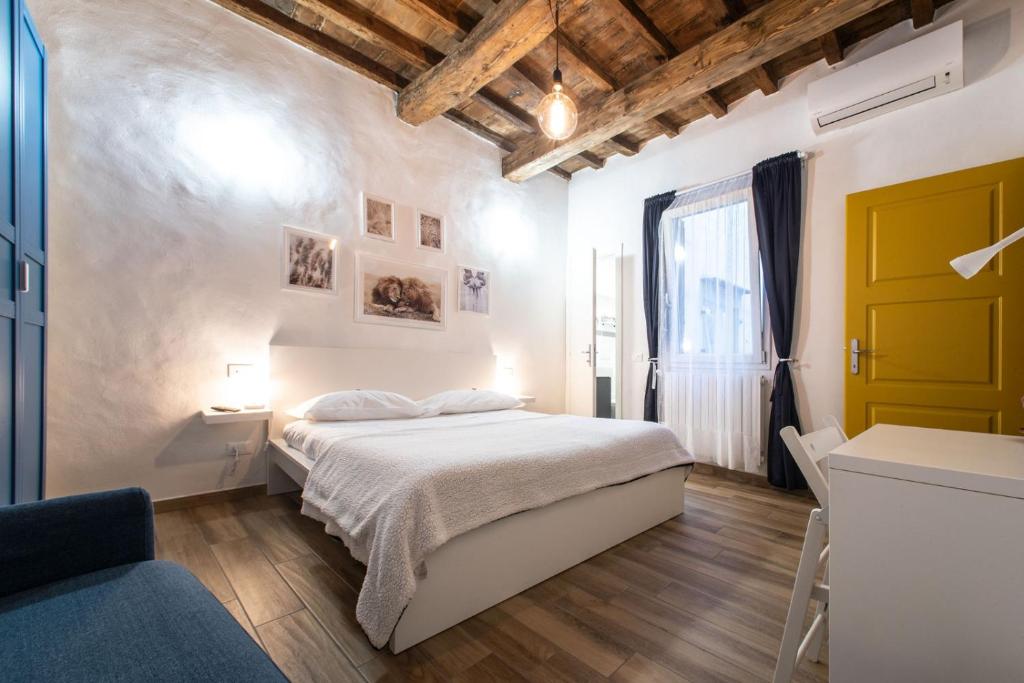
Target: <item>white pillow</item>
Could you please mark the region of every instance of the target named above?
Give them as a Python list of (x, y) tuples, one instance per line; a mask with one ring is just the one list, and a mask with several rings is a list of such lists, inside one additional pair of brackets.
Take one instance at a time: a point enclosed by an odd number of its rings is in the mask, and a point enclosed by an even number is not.
[(423, 411), (417, 403), (400, 394), (390, 392), (369, 390), (347, 390), (322, 395), (308, 400), (288, 412), (289, 416), (314, 421), (342, 421), (387, 419), (419, 417)]
[(436, 394), (418, 402), (424, 417), (445, 414), (495, 411), (522, 407), (524, 404), (516, 397), (496, 391), (488, 390), (451, 390)]

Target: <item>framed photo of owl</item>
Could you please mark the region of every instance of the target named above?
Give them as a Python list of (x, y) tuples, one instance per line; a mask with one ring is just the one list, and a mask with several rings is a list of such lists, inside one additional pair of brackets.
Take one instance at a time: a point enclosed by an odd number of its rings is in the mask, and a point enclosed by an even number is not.
[(490, 271), (470, 266), (459, 266), (458, 273), (458, 303), (460, 312), (467, 312), (485, 315), (490, 315), (490, 295), (492, 280)]

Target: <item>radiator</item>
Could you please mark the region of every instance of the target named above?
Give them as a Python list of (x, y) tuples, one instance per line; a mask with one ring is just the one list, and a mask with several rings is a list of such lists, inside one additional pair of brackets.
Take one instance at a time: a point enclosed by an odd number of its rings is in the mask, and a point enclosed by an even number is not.
[(698, 461), (747, 472), (764, 473), (763, 446), (767, 414), (770, 379), (764, 370), (746, 370), (726, 374), (714, 369), (695, 368), (682, 371), (666, 370), (661, 375), (662, 422), (676, 433), (683, 445)]

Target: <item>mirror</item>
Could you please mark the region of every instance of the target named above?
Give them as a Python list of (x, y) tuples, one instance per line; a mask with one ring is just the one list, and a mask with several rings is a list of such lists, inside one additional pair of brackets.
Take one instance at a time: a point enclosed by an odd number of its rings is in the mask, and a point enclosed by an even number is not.
[(598, 252), (596, 257), (594, 279), (595, 294), (594, 319), (596, 358), (594, 397), (595, 401), (595, 417), (622, 418), (621, 385), (621, 285), (622, 251), (621, 244), (617, 252)]

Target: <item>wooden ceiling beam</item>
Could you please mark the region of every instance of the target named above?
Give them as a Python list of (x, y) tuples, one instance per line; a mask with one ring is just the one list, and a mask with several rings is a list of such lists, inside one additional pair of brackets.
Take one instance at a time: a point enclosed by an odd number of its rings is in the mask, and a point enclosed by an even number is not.
[[(678, 56), (679, 50), (675, 45), (654, 23), (633, 0), (618, 0), (643, 33), (651, 40), (665, 57), (672, 58)], [(706, 111), (716, 118), (723, 118), (728, 113), (728, 105), (719, 94), (712, 90), (698, 97), (698, 102)], [(722, 0), (731, 23), (742, 11), (737, 0)], [(665, 131), (671, 137), (676, 134), (676, 130), (668, 129), (655, 117), (652, 121)], [(618, 89), (619, 85), (612, 80), (610, 84), (614, 89)]]
[[(447, 6), (440, 0), (398, 0), (403, 4), (456, 40), (462, 40), (477, 23), (477, 19), (463, 12), (458, 12)], [(534, 117), (498, 97), (492, 92), (486, 92), (475, 100), (523, 132), (537, 133), (537, 123)], [(610, 75), (563, 32), (561, 36), (562, 46), (570, 55), (570, 60), (578, 60), (588, 73), (585, 77), (596, 79), (609, 90), (613, 90), (617, 85)], [(531, 94), (539, 99), (545, 95), (550, 88), (549, 78), (525, 59), (521, 59), (511, 69), (522, 76), (524, 81), (530, 84), (535, 91)], [(601, 169), (606, 161), (593, 152), (586, 151), (577, 156), (590, 168)], [(657, 117), (669, 137), (676, 135), (681, 127), (673, 122), (669, 117)], [(639, 147), (623, 139), (626, 154), (635, 154)], [(505, 143), (497, 145), (506, 151), (515, 146), (502, 138), (498, 138)], [(315, 2), (324, 0), (296, 0), (300, 2)], [(473, 120), (463, 114), (457, 122), (463, 119)], [(568, 93), (576, 101), (580, 101), (572, 93)]]
[[(392, 53), (421, 72), (433, 67), (444, 59), (444, 55), (410, 35), (382, 20), (361, 6), (353, 3), (349, 0), (294, 0), (297, 4), (314, 12), (329, 22), (351, 33), (376, 48)], [(492, 90), (484, 88), (473, 95), (471, 99), (522, 132), (533, 133), (537, 131), (537, 124), (533, 116), (514, 105)]]
[(597, 61), (563, 31), (559, 31), (561, 46), (568, 57), (567, 61), (586, 79), (599, 88), (609, 92), (618, 88), (618, 84), (614, 77)]
[(712, 91), (708, 91), (696, 99), (704, 109), (715, 118), (723, 118), (728, 112), (728, 106), (724, 99)]
[(767, 96), (778, 92), (780, 85), (778, 78), (768, 64), (762, 64), (750, 70), (749, 74), (753, 79), (757, 89)]
[[(259, 0), (213, 0), (220, 6), (322, 57), (356, 72), (397, 92), (408, 84), (408, 79), (375, 62), (361, 53), (273, 8)], [(516, 148), (512, 142), (456, 109), (449, 109), (443, 116), (507, 152), (512, 152)], [(567, 180), (571, 175), (556, 166), (551, 172)]]
[(408, 79), (380, 64), (352, 48), (304, 24), (258, 0), (213, 0), (219, 5), (278, 35), (311, 51), (320, 56), (354, 71), (374, 81), (397, 91), (409, 84)]
[(677, 56), (624, 87), (604, 97), (580, 124), (573, 136), (563, 141), (553, 141), (538, 137), (521, 145), (503, 160), (503, 175), (512, 180), (521, 181), (627, 130), (665, 111), (680, 100), (692, 100), (742, 74), (886, 4), (890, 0), (771, 0), (742, 18), (694, 45)]
[[(506, 152), (512, 152), (516, 146), (506, 138), (500, 135), (458, 110), (454, 109), (444, 113), (443, 117), (479, 136)], [(547, 171), (567, 181), (571, 179), (571, 174), (556, 165)]]
[[(750, 74), (758, 89), (766, 96), (778, 92), (779, 82), (766, 64), (760, 64), (751, 69)], [(718, 3), (724, 13), (723, 21), (719, 25), (720, 29), (739, 20), (745, 16), (745, 8), (740, 0), (711, 0)]]
[(662, 133), (668, 137), (673, 138), (678, 135), (684, 126), (683, 124), (675, 120), (672, 116), (666, 113), (653, 117), (652, 122), (660, 128)]
[(934, 20), (935, 8), (934, 0), (911, 0), (911, 12), (914, 28), (919, 29), (929, 24)]
[[(617, 90), (620, 86), (618, 80), (602, 65), (561, 30), (559, 34), (562, 47), (569, 56), (568, 60), (573, 64), (583, 77), (599, 88), (607, 92)], [(666, 115), (659, 115), (651, 120), (667, 137), (672, 138), (679, 134), (683, 126)]]
[(506, 100), (489, 88), (483, 88), (472, 96), (471, 100), (483, 106), (522, 132), (529, 133), (536, 133), (539, 128), (534, 116)]
[(844, 48), (837, 32), (835, 31), (830, 31), (819, 38), (819, 43), (826, 62), (830, 65), (834, 65), (840, 62), (844, 59)]
[[(416, 13), (419, 18), (433, 25), (437, 29), (448, 35), (452, 41), (461, 42), (480, 21), (480, 17), (460, 9), (454, 9), (441, 0), (396, 0), (404, 6)], [(550, 89), (550, 76), (542, 73), (530, 64), (528, 59), (520, 59), (509, 70), (513, 78), (518, 77), (519, 84), (523, 86), (524, 93), (537, 100), (543, 98)], [(431, 66), (441, 61), (445, 55), (441, 54)]]
[(603, 168), (605, 164), (605, 160), (592, 152), (585, 151), (576, 156), (585, 163), (592, 169), (599, 170)]
[(402, 5), (409, 9), (441, 31), (450, 35), (457, 41), (462, 41), (477, 23), (479, 19), (455, 8), (443, 0), (396, 0)]
[(419, 76), (399, 94), (397, 111), (400, 118), (413, 125), (419, 125), (466, 100), (517, 62), (547, 37), (553, 29), (553, 20), (547, 0), (505, 0), (500, 4), (495, 6), (453, 51), (438, 64)]
[(505, 152), (511, 152), (516, 148), (515, 144), (503, 136), (493, 131), (461, 111), (456, 109), (452, 109), (442, 115), (447, 119), (458, 124), (482, 138), (490, 142)]
[(619, 16), (624, 18), (626, 26), (632, 26), (639, 30), (639, 35), (656, 50), (667, 57), (674, 57), (679, 51), (672, 42), (656, 25), (653, 21), (634, 0), (615, 0)]
[(422, 43), (414, 37), (384, 21), (362, 6), (348, 0), (294, 0), (296, 4), (316, 13), (329, 22), (349, 32), (377, 48), (392, 52), (411, 65), (421, 70), (429, 69), (443, 59), (443, 54)]
[(548, 170), (555, 175), (567, 181), (571, 180), (572, 174), (558, 166), (556, 166)]
[(612, 147), (616, 152), (625, 156), (633, 156), (639, 153), (641, 148), (641, 144), (632, 141), (621, 135), (616, 135), (606, 140), (605, 144)]

